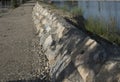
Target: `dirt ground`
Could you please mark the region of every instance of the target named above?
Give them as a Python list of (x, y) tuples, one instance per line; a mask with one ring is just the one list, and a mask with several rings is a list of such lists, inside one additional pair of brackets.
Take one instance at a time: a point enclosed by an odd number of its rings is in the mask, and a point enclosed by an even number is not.
[[(35, 2), (31, 1), (15, 9), (12, 10), (11, 9), (9, 13), (0, 17), (0, 82), (10, 81), (27, 80), (28, 80), (39, 77), (40, 67), (39, 62), (40, 64), (40, 57), (39, 55), (35, 55), (34, 51), (35, 51), (34, 44), (36, 43), (34, 38), (35, 36), (33, 31), (34, 25), (32, 19), (32, 9), (35, 4)], [(31, 44), (32, 42), (32, 46)], [(31, 50), (32, 48), (33, 50)]]

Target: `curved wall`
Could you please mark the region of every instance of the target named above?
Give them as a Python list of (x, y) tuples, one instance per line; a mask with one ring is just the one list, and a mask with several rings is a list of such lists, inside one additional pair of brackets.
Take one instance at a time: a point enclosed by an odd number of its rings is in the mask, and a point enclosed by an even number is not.
[[(109, 56), (111, 53), (107, 51), (104, 47), (84, 33), (80, 30), (75, 27), (69, 23), (60, 15), (56, 14), (55, 9), (54, 12), (46, 5), (42, 3), (36, 3), (36, 4), (33, 10), (33, 19), (39, 39), (40, 40), (39, 43), (43, 50), (49, 61), (50, 69), (50, 74), (52, 82), (113, 82), (113, 80), (117, 80), (117, 82), (120, 78), (120, 73), (118, 69), (116, 69), (116, 66), (120, 64), (119, 63), (118, 61), (113, 61)], [(120, 52), (118, 50), (115, 50), (116, 53), (112, 53), (112, 55), (120, 56), (119, 55)]]

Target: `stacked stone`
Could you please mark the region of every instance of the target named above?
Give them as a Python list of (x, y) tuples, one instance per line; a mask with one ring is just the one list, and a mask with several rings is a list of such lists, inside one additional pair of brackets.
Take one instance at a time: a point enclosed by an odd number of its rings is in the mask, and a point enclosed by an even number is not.
[[(107, 81), (111, 82), (114, 81), (108, 78), (113, 77), (113, 76), (104, 71), (107, 70), (108, 70), (108, 68), (114, 69), (114, 67), (115, 66), (106, 68), (106, 63), (110, 62), (111, 61), (106, 62), (107, 60), (108, 55), (109, 55), (103, 46), (102, 47), (99, 43), (92, 39), (80, 30), (75, 27), (67, 22), (62, 16), (58, 15), (54, 12), (53, 12), (46, 6), (42, 4), (37, 3), (34, 8), (33, 11), (33, 19), (36, 29), (36, 31), (40, 40), (39, 45), (42, 46), (42, 50), (44, 50), (44, 53), (49, 61), (50, 73), (51, 78), (52, 82), (109, 82)], [(104, 73), (109, 76), (104, 77), (104, 81), (99, 80), (104, 76)], [(115, 77), (113, 78), (119, 77), (115, 75)], [(111, 63), (114, 64), (114, 63), (115, 62)], [(110, 65), (112, 64), (110, 63), (109, 63)], [(120, 74), (119, 72), (118, 76)]]

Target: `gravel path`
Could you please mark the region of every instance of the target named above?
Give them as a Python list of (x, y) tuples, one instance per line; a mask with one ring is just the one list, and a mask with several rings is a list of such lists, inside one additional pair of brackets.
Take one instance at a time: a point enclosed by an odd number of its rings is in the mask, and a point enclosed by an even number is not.
[[(37, 74), (40, 69), (38, 68), (40, 67), (38, 63), (40, 62), (40, 61), (38, 57), (40, 55), (35, 55), (34, 52), (34, 50), (33, 48), (36, 46), (33, 46), (36, 43), (32, 42), (32, 41), (36, 40), (32, 38), (36, 37), (35, 36), (33, 33), (33, 29), (34, 25), (32, 19), (32, 9), (35, 3), (31, 1), (15, 9), (10, 11), (9, 14), (5, 15), (1, 17), (0, 18), (0, 82), (11, 81), (25, 80), (29, 80), (35, 78), (35, 77), (39, 77), (39, 74)], [(31, 49), (33, 49), (33, 50), (32, 52)], [(32, 43), (32, 45), (30, 44)]]

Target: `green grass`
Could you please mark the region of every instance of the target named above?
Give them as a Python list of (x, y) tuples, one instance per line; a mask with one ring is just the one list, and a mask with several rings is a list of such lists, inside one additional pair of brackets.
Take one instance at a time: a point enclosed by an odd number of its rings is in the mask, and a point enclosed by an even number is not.
[(74, 8), (70, 9), (66, 6), (63, 6), (59, 8), (63, 10), (63, 11), (67, 11), (71, 13), (73, 17), (74, 16), (82, 16), (83, 14), (83, 13), (82, 9), (77, 7), (72, 7)]
[(98, 20), (96, 18), (96, 20), (91, 17), (90, 16), (87, 20), (87, 22), (85, 24), (85, 28), (90, 31), (96, 33), (100, 34), (101, 35), (105, 35), (103, 34), (107, 32), (108, 33), (107, 29), (106, 28), (105, 30), (106, 26), (103, 22), (104, 21)]
[(102, 37), (110, 41), (111, 42), (115, 43), (120, 45), (120, 37), (117, 33), (118, 28), (117, 30), (116, 26), (116, 22), (113, 20), (110, 21), (109, 24), (105, 23), (105, 21), (104, 20), (96, 19), (95, 19), (91, 17), (89, 18), (88, 18), (86, 23), (85, 24), (85, 28), (89, 31)]
[(83, 14), (83, 12), (81, 8), (75, 7), (71, 9), (70, 13), (74, 16), (82, 16)]

